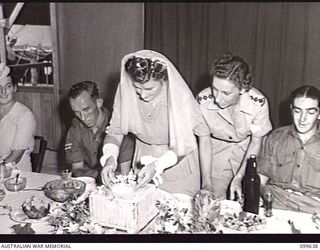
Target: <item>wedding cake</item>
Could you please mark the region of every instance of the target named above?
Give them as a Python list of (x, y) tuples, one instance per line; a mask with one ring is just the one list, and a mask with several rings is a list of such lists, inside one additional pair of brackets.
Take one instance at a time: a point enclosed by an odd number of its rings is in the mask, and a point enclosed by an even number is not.
[(122, 176), (118, 177), (119, 183), (115, 184), (111, 190), (104, 186), (100, 186), (95, 192), (91, 193), (89, 200), (90, 211), (91, 219), (101, 225), (127, 231), (130, 233), (137, 233), (149, 223), (159, 212), (155, 202), (162, 197), (162, 193), (158, 191), (156, 185), (148, 184), (142, 188), (135, 190), (135, 183), (126, 177)]

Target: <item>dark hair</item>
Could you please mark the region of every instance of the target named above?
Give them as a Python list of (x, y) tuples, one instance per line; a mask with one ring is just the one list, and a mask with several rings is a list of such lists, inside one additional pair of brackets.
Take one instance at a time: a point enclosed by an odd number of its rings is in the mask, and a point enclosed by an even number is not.
[(310, 98), (318, 101), (318, 107), (320, 107), (320, 90), (317, 88), (313, 86), (308, 85), (304, 85), (292, 91), (290, 97), (290, 105), (293, 105), (294, 99), (300, 97)]
[(69, 98), (73, 98), (73, 99), (79, 96), (82, 92), (87, 91), (90, 95), (92, 99), (97, 99), (99, 96), (99, 90), (96, 83), (95, 82), (87, 81), (83, 81), (73, 85), (69, 91), (68, 96)]
[(252, 75), (250, 71), (249, 65), (240, 57), (238, 56), (234, 56), (231, 54), (226, 54), (214, 62), (211, 68), (210, 73), (211, 76), (223, 79), (227, 79), (232, 81), (236, 84), (239, 89), (243, 89), (248, 90), (252, 87)]
[(167, 75), (167, 69), (166, 65), (158, 60), (153, 60), (149, 58), (137, 57), (133, 56), (135, 57), (129, 58), (125, 64), (125, 69), (128, 73), (134, 82), (144, 83), (150, 80), (151, 78), (157, 80), (166, 80), (168, 76)]

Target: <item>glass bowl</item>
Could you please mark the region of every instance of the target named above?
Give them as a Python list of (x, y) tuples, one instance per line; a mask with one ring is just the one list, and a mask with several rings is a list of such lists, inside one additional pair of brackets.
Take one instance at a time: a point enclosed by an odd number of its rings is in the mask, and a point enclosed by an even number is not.
[(44, 192), (47, 197), (55, 201), (60, 202), (64, 202), (68, 200), (75, 200), (81, 196), (85, 191), (86, 184), (82, 181), (74, 179), (69, 179), (71, 180), (56, 180), (48, 182), (44, 187)]
[(44, 217), (48, 214), (50, 209), (50, 205), (49, 203), (38, 198), (34, 196), (31, 196), (31, 197), (24, 201), (24, 202), (22, 205), (22, 209), (25, 214), (31, 219), (39, 219)]
[(19, 176), (18, 178), (14, 177), (6, 179), (4, 182), (4, 184), (7, 190), (15, 192), (23, 190), (26, 186), (27, 181), (26, 177), (23, 177)]

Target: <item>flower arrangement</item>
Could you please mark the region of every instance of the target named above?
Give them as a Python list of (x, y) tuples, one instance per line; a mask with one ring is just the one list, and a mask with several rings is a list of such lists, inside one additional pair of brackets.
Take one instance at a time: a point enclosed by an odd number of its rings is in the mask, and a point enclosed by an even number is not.
[(62, 204), (57, 204), (57, 206), (51, 209), (50, 213), (48, 215), (48, 221), (50, 225), (54, 227), (54, 232), (57, 234), (97, 234), (116, 233), (116, 229), (110, 229), (104, 228), (90, 220), (90, 214), (88, 205), (86, 201), (79, 203), (75, 204), (75, 203), (71, 201), (67, 201)]
[(159, 210), (159, 215), (156, 220), (155, 224), (154, 231), (158, 233), (223, 233), (218, 228), (220, 218), (219, 211), (219, 200), (214, 197), (213, 193), (205, 190), (200, 190), (195, 196), (192, 201), (192, 211), (189, 212), (190, 208), (186, 208), (181, 205), (178, 199), (162, 200), (158, 201), (156, 205)]
[(116, 197), (124, 197), (128, 195), (134, 191), (137, 185), (136, 178), (138, 176), (129, 173), (128, 175), (120, 175), (116, 176), (116, 180), (114, 185), (111, 188), (112, 194)]
[(163, 200), (158, 200), (156, 205), (159, 210), (159, 215), (156, 219), (154, 228), (152, 229), (157, 233), (162, 233), (166, 234), (173, 233), (191, 233), (191, 218), (187, 216), (188, 208), (181, 208), (177, 199)]

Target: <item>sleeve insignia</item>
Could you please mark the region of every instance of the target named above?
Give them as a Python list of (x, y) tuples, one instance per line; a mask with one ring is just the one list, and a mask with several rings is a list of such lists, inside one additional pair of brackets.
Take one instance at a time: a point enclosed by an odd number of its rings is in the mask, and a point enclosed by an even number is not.
[(250, 98), (257, 104), (261, 104), (259, 105), (262, 106), (264, 105), (266, 101), (265, 97), (258, 98), (258, 97), (251, 95), (250, 94)]
[(205, 103), (206, 102), (212, 99), (213, 99), (213, 95), (210, 92), (212, 91), (205, 91), (203, 94), (203, 92), (198, 94), (196, 98), (199, 104)]

